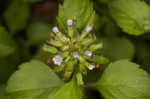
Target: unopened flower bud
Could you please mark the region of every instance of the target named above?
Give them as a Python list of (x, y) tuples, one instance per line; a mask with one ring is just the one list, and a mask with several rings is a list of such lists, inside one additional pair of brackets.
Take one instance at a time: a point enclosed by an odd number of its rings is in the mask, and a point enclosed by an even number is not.
[(50, 33), (51, 38), (52, 37), (55, 37), (55, 34), (54, 33)]
[(51, 61), (51, 59), (48, 59), (47, 62), (49, 65)]
[(96, 64), (96, 68), (99, 68), (100, 65), (98, 64)]
[(52, 31), (55, 33), (59, 32), (59, 31), (58, 27), (54, 26), (56, 27), (53, 27)]
[(51, 72), (56, 72), (56, 70), (52, 69), (51, 68)]
[(93, 37), (96, 41), (96, 37), (97, 38), (95, 34), (93, 34)]

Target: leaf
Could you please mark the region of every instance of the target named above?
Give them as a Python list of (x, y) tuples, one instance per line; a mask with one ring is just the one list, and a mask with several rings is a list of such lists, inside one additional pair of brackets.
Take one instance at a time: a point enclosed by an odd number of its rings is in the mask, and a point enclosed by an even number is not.
[[(8, 85), (6, 89), (7, 93), (14, 99), (43, 99), (43, 97), (48, 97), (47, 96), (49, 92), (49, 95), (51, 91), (56, 87), (62, 84), (62, 82), (54, 73), (50, 72), (50, 68), (46, 65), (41, 62), (34, 60), (30, 61), (32, 62), (22, 64), (18, 70), (11, 76), (8, 82)], [(48, 98), (44, 98), (46, 99)]]
[(97, 55), (93, 56), (96, 58), (92, 61), (95, 63), (100, 64), (105, 64), (109, 62), (109, 61), (106, 57)]
[(16, 43), (9, 33), (8, 33), (4, 27), (0, 26), (0, 82), (1, 82), (5, 83), (8, 79), (8, 78), (16, 68), (17, 65), (20, 60), (20, 53)]
[(96, 0), (100, 3), (102, 3), (106, 4), (112, 1), (113, 0)]
[(0, 26), (0, 57), (8, 56), (9, 55), (15, 52), (16, 48), (16, 45), (9, 33), (6, 31), (4, 27)]
[(16, 69), (16, 68), (18, 65), (19, 63), (20, 65), (20, 59), (21, 61), (20, 55), (21, 57), (20, 52), (17, 47), (17, 50), (13, 53), (8, 56), (2, 57), (0, 59), (0, 82), (5, 83), (6, 83), (6, 82), (10, 76)]
[(106, 99), (150, 99), (150, 79), (148, 74), (143, 70), (138, 67), (140, 66), (136, 64), (128, 61), (126, 60), (121, 60), (110, 64), (105, 70), (101, 77), (102, 78), (98, 81), (97, 88), (105, 98)]
[(121, 27), (123, 31), (129, 33), (127, 34), (136, 35), (141, 35), (148, 31), (150, 31), (150, 8), (144, 1), (138, 0), (114, 0), (114, 1), (110, 3), (109, 8), (110, 12), (112, 16), (120, 27)]
[(61, 99), (59, 98), (64, 99), (82, 99), (82, 92), (80, 88), (77, 84), (74, 78), (73, 80), (68, 83), (65, 84), (56, 89), (49, 95), (48, 99)]
[(131, 60), (133, 57), (135, 53), (135, 49), (133, 43), (132, 45), (132, 41), (131, 43), (127, 38), (123, 38), (122, 36), (122, 38), (116, 37), (108, 37), (103, 39), (103, 44), (104, 46), (102, 50), (101, 51), (102, 55), (103, 55), (109, 59), (111, 61), (113, 61), (123, 59), (127, 59)]
[(7, 10), (4, 12), (4, 18), (8, 27), (11, 32), (15, 32), (21, 30), (25, 28), (27, 24), (29, 16), (29, 11), (30, 13), (29, 9), (29, 5), (28, 4), (23, 2), (19, 0), (13, 0), (8, 6)]
[(43, 1), (41, 0), (23, 0), (24, 2), (29, 3), (35, 3)]
[(8, 96), (6, 96), (5, 91), (5, 85), (0, 84), (0, 99), (12, 99)]
[(46, 42), (46, 40), (48, 40), (50, 38), (49, 33), (50, 35), (50, 30), (51, 26), (49, 24), (42, 22), (37, 21), (33, 21), (29, 26), (27, 30), (27, 37), (30, 43), (36, 45)]
[(66, 24), (67, 20), (71, 18), (72, 19), (74, 20), (76, 27), (76, 28), (80, 30), (84, 28), (85, 27), (87, 26), (85, 25), (91, 25), (91, 27), (94, 23), (95, 15), (95, 11), (94, 13), (92, 2), (91, 4), (90, 0), (64, 0), (64, 1), (63, 5), (60, 5), (59, 8), (58, 16), (57, 18), (58, 24), (62, 30), (65, 30), (66, 28)]

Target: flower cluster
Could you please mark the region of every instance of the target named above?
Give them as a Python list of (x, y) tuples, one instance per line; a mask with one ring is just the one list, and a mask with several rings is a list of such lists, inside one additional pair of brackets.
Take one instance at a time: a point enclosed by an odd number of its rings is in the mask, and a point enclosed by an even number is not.
[(87, 73), (87, 69), (90, 70), (92, 70), (99, 67), (99, 62), (95, 61), (96, 57), (95, 52), (103, 47), (103, 45), (101, 42), (95, 43), (97, 42), (96, 37), (95, 35), (90, 33), (92, 31), (92, 27), (88, 25), (82, 32), (81, 34), (74, 30), (74, 24), (72, 19), (68, 19), (66, 23), (67, 23), (67, 33), (64, 33), (60, 32), (59, 28), (55, 26), (52, 30), (53, 32), (50, 33), (51, 39), (46, 42), (48, 43), (44, 45), (43, 48), (45, 51), (49, 52), (53, 55), (49, 60), (50, 64), (53, 64), (53, 71), (60, 72), (64, 73), (63, 74), (63, 77), (67, 79), (71, 77), (71, 76), (74, 72), (78, 73), (85, 74)]

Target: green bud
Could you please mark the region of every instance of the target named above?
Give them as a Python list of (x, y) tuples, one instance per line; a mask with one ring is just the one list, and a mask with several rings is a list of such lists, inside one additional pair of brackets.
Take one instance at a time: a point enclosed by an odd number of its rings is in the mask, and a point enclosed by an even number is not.
[(71, 38), (73, 37), (74, 33), (73, 28), (70, 26), (68, 26), (68, 33)]
[(61, 53), (61, 56), (64, 58), (69, 56), (69, 52), (68, 51), (64, 51), (66, 52)]
[(55, 68), (56, 72), (60, 72), (64, 70), (65, 66), (63, 63), (61, 66), (56, 66)]
[(69, 61), (66, 65), (64, 77), (66, 78), (70, 78), (74, 70), (74, 67), (75, 61)]
[(59, 31), (56, 35), (56, 37), (57, 37), (63, 42), (68, 42), (69, 40), (69, 38), (68, 38), (60, 32)]
[(82, 75), (81, 73), (77, 73), (76, 75), (77, 81), (78, 86), (79, 85), (83, 85), (84, 84), (83, 80)]
[(63, 45), (60, 41), (51, 39), (52, 40), (48, 41), (48, 43), (54, 46), (58, 47), (62, 47)]
[(85, 59), (81, 56), (79, 54), (78, 58), (80, 62), (85, 62)]
[(81, 45), (86, 45), (87, 46), (93, 43), (94, 41), (94, 39), (92, 38), (87, 38), (81, 41)]
[(98, 64), (105, 64), (109, 62), (109, 61), (106, 57), (102, 56), (94, 55), (94, 57), (95, 59), (91, 60), (95, 63)]
[(69, 49), (69, 45), (65, 45), (67, 46), (64, 46), (60, 49), (63, 51), (65, 51)]
[(86, 68), (84, 64), (80, 63), (79, 66), (79, 71), (83, 73), (84, 74), (88, 73), (87, 72)]
[(91, 51), (95, 51), (99, 49), (103, 48), (103, 43), (98, 43), (100, 44), (94, 44), (90, 46), (89, 50)]
[(68, 62), (71, 58), (71, 56), (68, 56), (65, 60), (64, 62)]
[(43, 47), (43, 50), (47, 52), (49, 52), (53, 54), (56, 54), (58, 51), (56, 48), (45, 44)]
[(80, 41), (84, 39), (88, 34), (88, 32), (84, 31), (83, 31), (81, 35), (78, 39), (78, 41)]

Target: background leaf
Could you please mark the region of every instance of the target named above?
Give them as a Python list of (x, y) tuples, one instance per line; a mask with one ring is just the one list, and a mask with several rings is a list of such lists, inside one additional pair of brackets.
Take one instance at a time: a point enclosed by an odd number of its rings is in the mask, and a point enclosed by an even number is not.
[(9, 7), (8, 7), (4, 13), (4, 18), (8, 27), (11, 32), (15, 32), (21, 30), (25, 28), (27, 24), (29, 16), (29, 4), (22, 2), (22, 0), (12, 0), (10, 3)]
[(109, 8), (110, 12), (112, 16), (120, 27), (121, 27), (123, 31), (128, 33), (129, 34), (135, 35), (139, 35), (143, 34), (148, 31), (150, 31), (150, 8), (144, 1), (138, 0), (114, 0), (114, 1), (110, 3)]
[(85, 25), (92, 25), (94, 24), (95, 12), (94, 13), (92, 2), (91, 4), (90, 0), (64, 0), (64, 1), (63, 5), (60, 5), (59, 8), (58, 18), (57, 16), (58, 25), (59, 25), (61, 29), (65, 30), (66, 28), (66, 24), (67, 20), (71, 18), (72, 19), (74, 20), (76, 28), (80, 30), (84, 28), (85, 27), (87, 26)]
[(149, 99), (150, 97), (150, 79), (148, 74), (143, 70), (138, 67), (140, 66), (136, 64), (128, 61), (126, 60), (121, 60), (110, 64), (106, 69), (103, 74), (101, 78), (98, 82), (97, 88), (102, 94), (106, 99)]
[(41, 44), (45, 42), (46, 42), (46, 40), (50, 39), (50, 34), (49, 36), (50, 33), (51, 25), (48, 24), (43, 22), (37, 21), (33, 21), (29, 26), (27, 30), (27, 37), (30, 43), (36, 45)]
[(6, 31), (4, 27), (0, 26), (0, 53), (1, 51), (0, 56), (1, 57), (7, 56), (15, 52), (16, 48), (15, 42), (13, 40), (10, 34)]
[(102, 55), (103, 55), (109, 59), (109, 60), (113, 61), (123, 59), (127, 59), (131, 60), (133, 57), (135, 53), (135, 49), (133, 44), (126, 38), (122, 37), (123, 38), (115, 37), (107, 37), (103, 38), (104, 47), (101, 51)]
[(1, 84), (0, 85), (0, 99), (12, 99), (8, 96), (6, 96), (5, 91), (5, 85)]
[(22, 0), (25, 2), (30, 3), (35, 3), (43, 1), (41, 0)]

